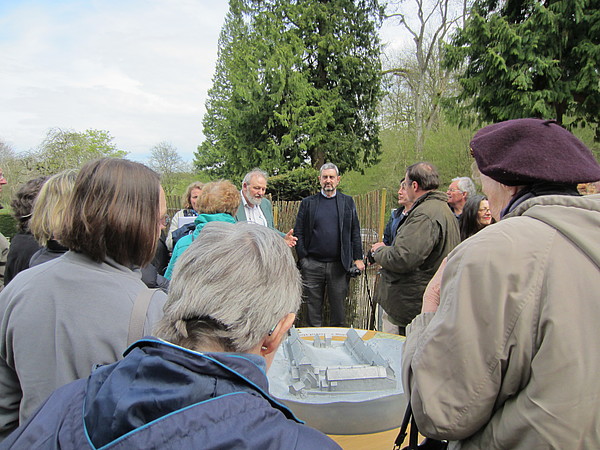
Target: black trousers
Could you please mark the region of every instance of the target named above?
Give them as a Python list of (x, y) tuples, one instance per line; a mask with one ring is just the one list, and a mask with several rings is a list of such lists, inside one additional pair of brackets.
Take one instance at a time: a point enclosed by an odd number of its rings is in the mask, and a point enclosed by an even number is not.
[(304, 300), (307, 305), (307, 316), (306, 321), (308, 326), (313, 327), (319, 327), (323, 326), (322, 319), (322, 308), (324, 300), (325, 290), (328, 296), (330, 308), (330, 322), (329, 326), (340, 327), (345, 327), (345, 303), (348, 291), (349, 281), (349, 277), (341, 262), (324, 262), (316, 260), (310, 257), (305, 257), (300, 263), (303, 282), (303, 292)]

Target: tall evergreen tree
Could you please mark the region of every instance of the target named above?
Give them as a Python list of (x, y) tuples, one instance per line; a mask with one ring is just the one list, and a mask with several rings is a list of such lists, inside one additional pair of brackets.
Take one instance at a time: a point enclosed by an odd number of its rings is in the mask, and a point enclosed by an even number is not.
[(596, 130), (596, 139), (600, 137), (600, 0), (475, 0), (470, 17), (454, 37), (453, 44), (447, 48), (446, 66), (462, 71), (459, 80), (463, 90), (447, 104), (463, 113), (476, 112), (479, 120), (487, 122), (526, 117), (553, 118), (567, 126), (593, 126)]
[(239, 176), (252, 167), (259, 166), (273, 173), (279, 173), (309, 165), (317, 167), (327, 160), (336, 162), (341, 170), (358, 169), (376, 162), (380, 151), (377, 119), (377, 104), (381, 96), (380, 44), (376, 33), (383, 13), (376, 0), (230, 0), (230, 8), (220, 37), (218, 63), (206, 106), (207, 112), (203, 121), (205, 140), (196, 153), (195, 166), (221, 176)]

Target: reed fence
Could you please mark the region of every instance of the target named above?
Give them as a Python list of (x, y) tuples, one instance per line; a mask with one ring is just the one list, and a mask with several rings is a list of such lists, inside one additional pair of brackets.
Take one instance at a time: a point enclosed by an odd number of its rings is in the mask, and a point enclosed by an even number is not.
[[(359, 277), (351, 278), (346, 308), (346, 325), (362, 329), (373, 329), (375, 313), (374, 297), (377, 281), (377, 266), (367, 266), (366, 270)], [(353, 197), (355, 202), (360, 223), (363, 251), (365, 256), (373, 243), (380, 241), (383, 237), (386, 213), (386, 190), (382, 189)], [(285, 233), (294, 227), (300, 201), (274, 201), (273, 206), (275, 228)], [(172, 216), (180, 209), (180, 196), (169, 195), (167, 199), (168, 214)], [(302, 327), (305, 314), (303, 307), (299, 314), (297, 325)], [(324, 323), (328, 322), (328, 312), (327, 301), (325, 301), (324, 312)]]

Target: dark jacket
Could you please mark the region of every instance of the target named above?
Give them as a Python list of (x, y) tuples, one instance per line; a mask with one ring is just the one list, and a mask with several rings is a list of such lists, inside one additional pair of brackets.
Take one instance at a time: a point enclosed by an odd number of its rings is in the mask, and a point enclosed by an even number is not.
[(33, 267), (40, 264), (50, 261), (61, 256), (67, 252), (68, 248), (63, 246), (55, 240), (52, 239), (47, 242), (46, 246), (41, 248), (31, 256), (29, 264), (29, 267)]
[(415, 202), (406, 219), (398, 230), (392, 245), (379, 248), (374, 255), (375, 261), (382, 265), (381, 276), (377, 293), (378, 301), (384, 309), (398, 325), (405, 326), (420, 312), (424, 290), (445, 257), (460, 241), (458, 222), (447, 204), (447, 196), (442, 192), (430, 191)]
[(31, 258), (41, 247), (30, 232), (18, 232), (11, 240), (8, 253), (4, 277), (4, 284), (5, 286), (20, 272), (29, 268), (29, 263)]
[(393, 210), (389, 220), (386, 225), (384, 232), (383, 243), (387, 246), (392, 245), (394, 239), (398, 229), (400, 225), (404, 222), (406, 217), (402, 214), (404, 210), (404, 206), (402, 206)]
[(264, 359), (256, 355), (227, 353), (199, 353), (151, 338), (137, 342), (127, 350), (125, 358), (119, 362), (99, 368), (86, 379), (78, 380), (55, 391), (37, 413), (0, 444), (0, 448), (53, 448), (74, 449), (107, 446), (112, 449), (147, 448), (254, 448), (259, 449), (303, 448), (307, 449), (339, 448), (334, 442), (321, 433), (303, 425), (292, 412), (268, 395)]
[[(336, 202), (338, 213), (338, 221), (340, 241), (341, 262), (346, 270), (350, 269), (354, 261), (363, 259), (363, 254), (360, 230), (360, 226), (354, 201), (350, 196), (337, 192), (336, 195)], [(323, 194), (319, 193), (303, 199), (299, 208), (294, 229), (294, 235), (298, 238), (296, 248), (298, 258), (302, 259), (308, 256), (312, 232), (314, 225), (315, 215), (318, 199)]]

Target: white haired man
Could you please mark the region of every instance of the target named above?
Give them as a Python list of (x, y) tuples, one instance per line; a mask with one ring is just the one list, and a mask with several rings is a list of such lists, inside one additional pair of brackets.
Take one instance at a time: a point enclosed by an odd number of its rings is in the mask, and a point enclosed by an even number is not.
[(302, 424), (291, 411), (270, 396), (265, 371), (270, 367), (276, 351), (293, 323), (301, 300), (301, 280), (293, 258), (283, 241), (272, 230), (245, 223), (221, 223), (208, 223), (199, 236), (181, 257), (181, 262), (175, 269), (163, 317), (155, 331), (157, 338), (142, 339), (130, 347), (121, 361), (95, 370), (89, 378), (76, 381), (56, 391), (28, 423), (18, 429), (1, 444), (11, 448), (36, 448), (49, 444), (66, 449), (90, 447), (149, 448), (299, 448), (339, 449), (336, 443), (321, 433)]
[(282, 233), (274, 227), (274, 220), (272, 204), (265, 196), (267, 187), (268, 175), (262, 169), (254, 168), (245, 175), (240, 193), (242, 200), (236, 213), (235, 217), (238, 222), (248, 222), (266, 226), (274, 230), (282, 236), (289, 248), (296, 245), (297, 239), (293, 234), (293, 228), (286, 233)]
[(446, 192), (448, 200), (448, 204), (457, 218), (459, 219), (468, 197), (476, 194), (476, 188), (474, 182), (468, 177), (457, 177), (452, 180), (447, 191)]

